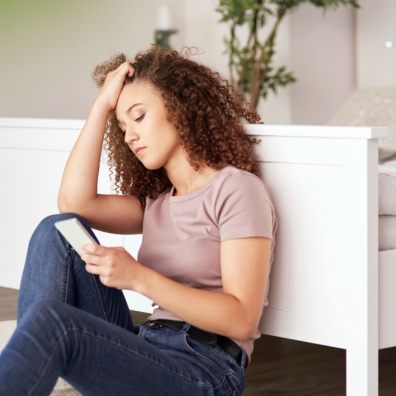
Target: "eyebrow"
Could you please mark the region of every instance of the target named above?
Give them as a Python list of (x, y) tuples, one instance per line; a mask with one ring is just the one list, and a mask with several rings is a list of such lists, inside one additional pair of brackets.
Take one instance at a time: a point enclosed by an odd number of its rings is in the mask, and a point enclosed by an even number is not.
[[(136, 103), (132, 105), (127, 109), (125, 113), (128, 114), (134, 107), (139, 105), (143, 105), (143, 103), (139, 103), (141, 102), (137, 103)], [(117, 122), (120, 127), (120, 124), (123, 124), (123, 122), (120, 122), (117, 117)]]

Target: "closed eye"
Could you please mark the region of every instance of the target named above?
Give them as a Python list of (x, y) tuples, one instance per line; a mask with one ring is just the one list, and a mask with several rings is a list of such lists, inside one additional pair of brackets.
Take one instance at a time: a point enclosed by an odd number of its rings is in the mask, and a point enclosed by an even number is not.
[[(143, 117), (144, 119), (145, 114), (142, 114), (142, 115), (133, 121), (138, 122), (142, 121)], [(125, 132), (127, 131), (122, 130), (122, 129), (119, 125), (119, 127), (123, 134), (127, 133)]]
[(144, 118), (144, 114), (142, 115), (136, 119), (134, 120), (138, 122), (139, 122)]

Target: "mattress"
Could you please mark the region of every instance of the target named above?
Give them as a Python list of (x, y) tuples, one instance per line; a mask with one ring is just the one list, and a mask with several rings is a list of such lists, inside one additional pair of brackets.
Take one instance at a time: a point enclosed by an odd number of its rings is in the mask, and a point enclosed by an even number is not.
[(385, 250), (396, 249), (396, 160), (390, 160), (378, 165), (379, 179), (378, 190), (379, 188), (379, 199), (378, 203), (379, 209), (379, 250)]

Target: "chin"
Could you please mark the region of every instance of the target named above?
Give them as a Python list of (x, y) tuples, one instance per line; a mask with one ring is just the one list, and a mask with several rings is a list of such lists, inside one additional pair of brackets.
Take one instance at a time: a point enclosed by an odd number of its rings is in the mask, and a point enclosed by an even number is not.
[(162, 168), (163, 166), (163, 164), (153, 164), (145, 162), (141, 161), (143, 162), (141, 162), (144, 167), (149, 170), (154, 171)]

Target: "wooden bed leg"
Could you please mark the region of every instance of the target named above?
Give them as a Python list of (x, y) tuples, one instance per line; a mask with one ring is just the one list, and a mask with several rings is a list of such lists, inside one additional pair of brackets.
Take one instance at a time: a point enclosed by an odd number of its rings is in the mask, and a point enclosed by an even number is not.
[(371, 348), (367, 348), (367, 344), (359, 348), (358, 346), (351, 347), (346, 350), (346, 387), (347, 389), (346, 396), (378, 396), (378, 347)]

